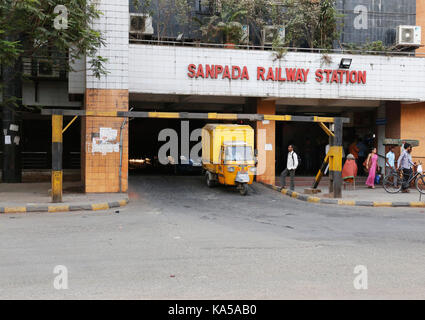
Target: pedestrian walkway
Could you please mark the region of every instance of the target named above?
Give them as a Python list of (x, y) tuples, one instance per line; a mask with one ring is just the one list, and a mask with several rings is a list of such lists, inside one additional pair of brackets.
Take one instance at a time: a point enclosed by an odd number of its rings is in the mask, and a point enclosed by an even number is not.
[[(376, 185), (374, 189), (370, 189), (365, 185), (366, 177), (358, 177), (356, 180), (356, 189), (354, 190), (351, 186), (347, 186), (346, 190), (342, 189), (342, 198), (340, 199), (339, 204), (352, 205), (367, 205), (376, 206), (380, 204), (390, 206), (421, 206), (425, 206), (425, 195), (421, 197), (419, 192), (415, 188), (411, 188), (409, 193), (399, 193), (393, 194), (387, 193), (381, 185)], [(322, 192), (314, 195), (308, 194), (304, 194), (305, 189), (311, 187), (314, 179), (314, 177), (296, 177), (295, 182), (295, 193), (288, 192), (287, 194), (295, 198), (312, 202), (332, 203), (326, 200), (331, 199), (329, 192), (329, 178), (324, 176), (318, 188)], [(280, 187), (278, 176), (276, 179), (276, 186)], [(326, 201), (319, 201), (320, 198)]]
[(63, 203), (52, 203), (49, 193), (52, 184), (46, 182), (41, 182), (37, 183), (20, 183), (12, 184), (0, 183), (0, 213), (40, 212), (74, 211), (85, 210), (103, 210), (126, 205), (128, 201), (128, 197), (126, 193), (105, 193), (87, 194), (83, 192), (80, 182), (64, 182), (63, 191)]

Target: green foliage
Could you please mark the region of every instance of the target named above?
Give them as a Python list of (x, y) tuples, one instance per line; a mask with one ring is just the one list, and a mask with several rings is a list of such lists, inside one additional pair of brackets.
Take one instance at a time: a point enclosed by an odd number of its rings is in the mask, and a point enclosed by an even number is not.
[(274, 51), (273, 56), (274, 54), (274, 61), (284, 58), (288, 51), (288, 48), (284, 47), (285, 43), (278, 38), (275, 38), (272, 44), (272, 50)]
[[(261, 37), (261, 31), (266, 25), (285, 26), (286, 37), (284, 43), (274, 43), (272, 47), (279, 48), (287, 46), (332, 49), (334, 41), (338, 39), (340, 35), (339, 30), (342, 15), (339, 15), (336, 10), (335, 0), (322, 0), (318, 1), (306, 0), (281, 0), (277, 1), (263, 0), (221, 0), (222, 10), (220, 14), (215, 14), (210, 17), (196, 20), (200, 25), (200, 29), (204, 40), (210, 41), (214, 41), (219, 33), (224, 34), (221, 40), (228, 35), (232, 38), (233, 42), (237, 42), (239, 34), (237, 33), (236, 22), (249, 25), (251, 30), (259, 40)], [(233, 17), (234, 14), (237, 18)]]
[(285, 22), (286, 32), (286, 38), (289, 45), (296, 47), (303, 47), (305, 42), (309, 48), (314, 48), (329, 49), (333, 48), (333, 42), (338, 39), (340, 34), (338, 31), (342, 15), (337, 14), (335, 0), (323, 0), (319, 1), (303, 0), (285, 0), (283, 18)]
[[(4, 65), (12, 65), (21, 57), (41, 56), (47, 53), (54, 53), (60, 56), (65, 56), (69, 53), (71, 61), (86, 54), (96, 76), (107, 73), (104, 67), (105, 60), (97, 55), (97, 51), (104, 43), (101, 33), (92, 28), (92, 21), (99, 18), (102, 13), (96, 9), (96, 1), (76, 0), (1, 0), (0, 5), (0, 63)], [(54, 10), (57, 5), (64, 5), (68, 12), (68, 29), (58, 29), (54, 28), (54, 22), (58, 15)]]
[(247, 14), (247, 10), (243, 9), (239, 1), (233, 0), (228, 0), (226, 1), (222, 1), (220, 10), (212, 15), (202, 19), (194, 18), (195, 21), (200, 25), (200, 29), (203, 39), (207, 41), (212, 41), (218, 38), (223, 42), (228, 42), (238, 44), (241, 42), (243, 34), (241, 20)]
[(385, 46), (382, 41), (375, 41), (371, 42), (369, 41), (362, 45), (359, 45), (351, 43), (345, 43), (342, 45), (344, 49), (345, 50), (349, 53), (358, 54), (372, 54), (388, 53), (392, 51), (391, 48)]

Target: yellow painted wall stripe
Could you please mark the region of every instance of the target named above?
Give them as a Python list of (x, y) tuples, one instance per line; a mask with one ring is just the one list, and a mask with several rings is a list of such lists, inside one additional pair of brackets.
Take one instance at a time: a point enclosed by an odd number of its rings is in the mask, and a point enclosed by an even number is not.
[(355, 206), (355, 201), (351, 200), (338, 200), (338, 204), (341, 205), (351, 206)]
[(373, 206), (376, 207), (390, 207), (392, 206), (392, 202), (373, 202)]
[(69, 205), (63, 205), (59, 206), (48, 206), (48, 212), (64, 212), (69, 211)]
[(108, 203), (101, 203), (99, 204), (92, 204), (91, 206), (93, 211), (101, 210), (105, 210), (109, 209), (109, 207)]
[(4, 209), (4, 213), (25, 213), (26, 211), (26, 207), (5, 207)]

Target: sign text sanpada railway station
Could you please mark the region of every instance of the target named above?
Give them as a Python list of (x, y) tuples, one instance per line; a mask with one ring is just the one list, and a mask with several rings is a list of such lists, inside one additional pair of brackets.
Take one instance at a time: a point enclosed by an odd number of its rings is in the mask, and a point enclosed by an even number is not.
[[(256, 69), (256, 79), (259, 81), (296, 82), (302, 82), (306, 83), (310, 77), (314, 78), (316, 82), (320, 83), (355, 84), (366, 84), (367, 78), (367, 72), (363, 71), (334, 69), (318, 69), (312, 74), (310, 69), (299, 68), (265, 67), (258, 66)], [(250, 75), (247, 66), (237, 66), (201, 64), (188, 64), (188, 78), (199, 79), (197, 78), (208, 79), (248, 80), (250, 80)]]

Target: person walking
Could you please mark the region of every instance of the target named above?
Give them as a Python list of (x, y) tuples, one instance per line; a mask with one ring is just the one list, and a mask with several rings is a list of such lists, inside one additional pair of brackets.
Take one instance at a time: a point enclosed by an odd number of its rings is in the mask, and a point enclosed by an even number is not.
[(366, 185), (370, 188), (374, 189), (376, 187), (374, 186), (376, 173), (378, 156), (377, 153), (377, 149), (373, 148), (371, 152), (368, 156), (366, 160), (366, 169), (369, 173), (368, 177), (366, 181)]
[(413, 162), (411, 157), (412, 147), (409, 143), (405, 143), (404, 145), (404, 149), (405, 149), (400, 156), (397, 163), (399, 169), (402, 170), (403, 175), (402, 190), (403, 193), (407, 193), (410, 192), (409, 187), (408, 181), (413, 171), (412, 167), (417, 165)]
[(286, 186), (286, 178), (289, 173), (290, 177), (290, 190), (294, 190), (295, 186), (294, 185), (295, 170), (297, 169), (298, 165), (298, 156), (294, 151), (293, 145), (289, 145), (288, 148), (287, 166), (286, 167), (282, 172), (280, 176), (280, 179), (281, 185), (284, 189)]
[(390, 146), (389, 148), (389, 152), (386, 154), (385, 165), (385, 175), (387, 176), (391, 174), (392, 172), (396, 170), (395, 167), (395, 161), (394, 146)]

